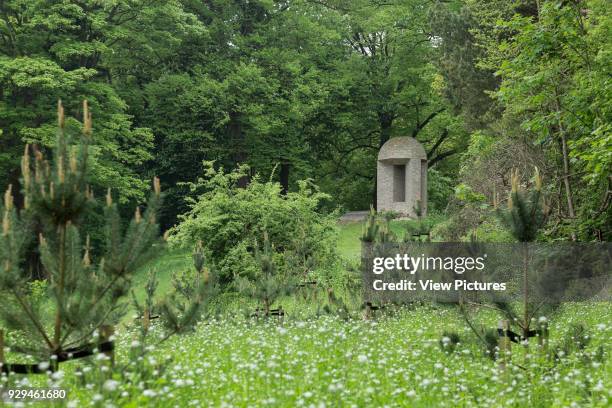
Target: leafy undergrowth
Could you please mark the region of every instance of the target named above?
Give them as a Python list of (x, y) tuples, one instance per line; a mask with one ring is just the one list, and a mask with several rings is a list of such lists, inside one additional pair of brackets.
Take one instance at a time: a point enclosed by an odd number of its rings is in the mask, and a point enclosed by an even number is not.
[[(62, 371), (48, 376), (11, 376), (5, 385), (58, 386), (68, 389), (68, 406), (164, 407), (211, 406), (315, 406), (353, 406), (357, 407), (392, 406), (428, 407), (437, 406), (505, 406), (528, 407), (609, 406), (612, 396), (612, 370), (606, 348), (612, 331), (612, 316), (607, 304), (568, 304), (551, 323), (551, 344), (557, 343), (572, 324), (581, 323), (589, 328), (591, 341), (585, 350), (565, 357), (556, 363), (539, 361), (535, 356), (526, 361), (522, 346), (514, 345), (514, 361), (503, 371), (499, 371), (498, 364), (484, 355), (455, 309), (426, 306), (404, 309), (375, 321), (343, 320), (333, 317), (302, 319), (287, 317), (284, 323), (274, 320), (266, 322), (233, 318), (211, 320), (201, 323), (194, 334), (173, 338), (158, 346), (146, 346), (137, 341), (137, 332), (122, 328), (117, 334), (116, 370), (111, 374), (104, 357), (62, 365)], [(439, 347), (440, 334), (447, 329), (457, 331), (462, 341), (453, 353), (445, 353)], [(161, 329), (154, 326), (150, 339), (162, 336)], [(602, 360), (593, 358), (602, 346), (606, 352)], [(482, 320), (493, 326), (495, 317), (483, 315)], [(146, 347), (148, 351), (142, 358), (134, 357)]]

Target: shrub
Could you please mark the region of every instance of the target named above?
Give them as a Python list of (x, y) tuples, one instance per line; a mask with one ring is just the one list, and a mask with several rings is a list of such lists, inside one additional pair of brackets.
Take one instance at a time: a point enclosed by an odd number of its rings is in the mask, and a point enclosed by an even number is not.
[(453, 194), (453, 179), (444, 175), (439, 171), (434, 168), (427, 169), (428, 191), (428, 214), (440, 213), (443, 212), (447, 205)]
[(323, 201), (329, 198), (308, 180), (299, 182), (298, 191), (282, 195), (280, 184), (270, 181), (262, 181), (259, 176), (254, 176), (245, 188), (238, 187), (239, 181), (245, 177), (248, 169), (243, 167), (228, 173), (221, 169), (215, 170), (211, 162), (205, 162), (205, 176), (196, 183), (189, 184), (193, 192), (200, 193), (196, 199), (190, 200), (190, 210), (180, 217), (181, 223), (172, 229), (170, 241), (176, 245), (193, 245), (197, 240), (202, 242), (207, 258), (214, 266), (222, 285), (230, 284), (239, 276), (253, 279), (260, 271), (260, 266), (254, 257), (256, 241), (260, 244), (265, 231), (275, 252), (274, 259), (279, 274), (286, 274), (305, 279), (315, 279), (319, 276), (326, 276), (337, 267), (338, 257), (336, 253), (336, 218), (334, 214), (324, 215), (318, 211)]
[[(514, 242), (515, 240), (511, 233), (505, 228), (503, 226), (498, 219), (488, 215), (482, 216), (481, 222), (472, 232), (480, 242), (497, 242), (501, 243), (510, 242)], [(461, 238), (464, 242), (470, 240), (467, 235)]]

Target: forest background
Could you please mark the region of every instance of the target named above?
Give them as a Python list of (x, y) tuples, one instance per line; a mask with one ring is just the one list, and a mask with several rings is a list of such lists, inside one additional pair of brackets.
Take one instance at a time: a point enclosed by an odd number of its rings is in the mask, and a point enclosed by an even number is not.
[(87, 99), (93, 113), (94, 141), (92, 184), (95, 193), (102, 196), (110, 186), (118, 195), (126, 220), (135, 204), (142, 204), (151, 177), (159, 176), (166, 197), (160, 215), (162, 230), (177, 224), (177, 217), (189, 209), (187, 198), (197, 195), (188, 186), (204, 173), (203, 160), (230, 171), (245, 163), (250, 172), (237, 182), (244, 186), (255, 173), (280, 182), (283, 192), (298, 190), (298, 180), (310, 179), (331, 197), (324, 203), (327, 209), (365, 210), (374, 202), (376, 157), (379, 147), (393, 136), (412, 136), (425, 145), (429, 160), (430, 213), (446, 215), (438, 231), (446, 240), (459, 240), (476, 230), (485, 240), (503, 234), (489, 210), (507, 198), (511, 168), (519, 168), (525, 183), (538, 165), (545, 182), (546, 205), (550, 216), (540, 240), (609, 240), (612, 198), (611, 57), (610, 8), (605, 0), (543, 1), (472, 0), (452, 1), (414, 0), (157, 1), (153, 0), (76, 1), (9, 0), (0, 2), (0, 154), (1, 192), (11, 183), (20, 205), (20, 160), (26, 143), (50, 148), (56, 140), (55, 103), (61, 98), (67, 114), (67, 128), (78, 129), (82, 99)]

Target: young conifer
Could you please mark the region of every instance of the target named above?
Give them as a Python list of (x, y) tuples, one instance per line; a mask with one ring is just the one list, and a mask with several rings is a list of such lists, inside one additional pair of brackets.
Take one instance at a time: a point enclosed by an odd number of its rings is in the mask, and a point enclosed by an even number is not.
[[(519, 186), (519, 175), (517, 169), (511, 173), (511, 191), (506, 210), (498, 209), (498, 215), (500, 219), (517, 241), (523, 243), (522, 254), (523, 263), (522, 268), (522, 288), (523, 311), (521, 319), (514, 319), (522, 331), (523, 338), (528, 339), (532, 320), (536, 309), (531, 299), (530, 293), (531, 277), (529, 272), (530, 268), (529, 262), (530, 256), (528, 243), (535, 241), (538, 233), (547, 218), (542, 198), (542, 178), (536, 166), (534, 174), (534, 186), (526, 191)], [(497, 306), (506, 312), (509, 317), (514, 317), (510, 304), (501, 301)]]
[(207, 263), (202, 242), (198, 241), (194, 249), (192, 256), (194, 269), (182, 271), (173, 275), (172, 279), (173, 291), (169, 292), (157, 305), (162, 323), (167, 330), (164, 340), (176, 334), (182, 334), (192, 331), (199, 320), (206, 311), (206, 307), (219, 291), (217, 283), (216, 274), (212, 273)]
[(262, 307), (261, 312), (256, 315), (270, 316), (271, 308), (275, 301), (281, 296), (291, 293), (297, 285), (296, 278), (280, 271), (274, 258), (274, 249), (270, 242), (267, 232), (264, 233), (261, 250), (257, 242), (255, 244), (255, 251), (254, 255), (256, 262), (259, 266), (257, 275), (246, 277), (242, 276), (237, 278), (236, 283), (238, 291), (258, 301)]
[[(83, 126), (81, 135), (73, 136), (64, 128), (65, 118), (63, 105), (58, 101), (58, 134), (51, 161), (35, 146), (26, 146), (22, 162), (23, 209), (16, 209), (10, 186), (0, 209), (3, 218), (0, 240), (0, 295), (0, 318), (10, 331), (18, 332), (30, 342), (26, 345), (11, 345), (12, 349), (42, 358), (65, 357), (67, 350), (73, 351), (89, 347), (93, 336), (100, 327), (114, 323), (122, 311), (120, 301), (129, 289), (133, 272), (154, 254), (154, 246), (158, 241), (158, 228), (156, 214), (160, 204), (160, 188), (158, 178), (153, 181), (154, 188), (143, 214), (137, 207), (133, 218), (125, 228), (109, 189), (104, 210), (106, 222), (104, 230), (106, 242), (101, 254), (95, 262), (83, 224), (95, 209), (95, 198), (88, 183), (90, 163), (88, 156), (93, 140), (92, 116), (86, 100), (83, 104)], [(32, 302), (29, 295), (29, 283), (23, 267), (26, 245), (36, 239), (49, 299), (40, 307)], [(38, 237), (34, 231), (33, 225), (39, 225)]]
[(534, 242), (538, 232), (543, 225), (546, 217), (545, 211), (542, 199), (542, 178), (536, 166), (534, 173), (534, 187), (526, 191), (520, 188), (519, 181), (519, 175), (517, 170), (513, 171), (511, 175), (511, 192), (508, 201), (508, 207), (506, 210), (498, 209), (498, 215), (503, 224), (507, 227), (515, 239), (519, 242)]

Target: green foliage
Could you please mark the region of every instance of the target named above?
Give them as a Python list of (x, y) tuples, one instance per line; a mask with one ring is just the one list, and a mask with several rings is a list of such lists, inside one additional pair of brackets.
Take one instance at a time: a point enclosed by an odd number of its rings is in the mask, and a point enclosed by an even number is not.
[(535, 186), (527, 192), (520, 189), (518, 172), (515, 172), (512, 177), (512, 189), (510, 197), (508, 201), (508, 209), (498, 211), (499, 216), (503, 224), (507, 227), (514, 238), (520, 242), (532, 242), (536, 240), (538, 233), (545, 221), (546, 216), (541, 197), (542, 180), (537, 168), (535, 170)]
[[(432, 26), (440, 35), (440, 59), (437, 63), (444, 80), (441, 84), (447, 98), (465, 118), (465, 122), (472, 134), (469, 147), (461, 159), (461, 182), (494, 202), (508, 190), (510, 168), (520, 168), (522, 172), (537, 165), (550, 182), (545, 192), (552, 213), (544, 235), (550, 240), (607, 240), (611, 214), (609, 169), (612, 165), (610, 161), (610, 133), (607, 125), (611, 117), (609, 102), (610, 30), (610, 12), (605, 1), (593, 0), (583, 2), (475, 0), (440, 5), (432, 10)], [(481, 217), (486, 212), (475, 208), (465, 211), (450, 206), (449, 212), (456, 213), (465, 220)]]
[(456, 112), (461, 113), (468, 129), (475, 130), (486, 126), (490, 111), (496, 108), (491, 103), (488, 93), (494, 90), (497, 86), (498, 80), (491, 69), (484, 69), (478, 66), (479, 60), (485, 56), (485, 50), (478, 42), (477, 33), (475, 29), (487, 24), (489, 20), (474, 14), (467, 4), (470, 1), (462, 2), (439, 2), (436, 6), (431, 8), (429, 19), (432, 30), (440, 40), (436, 49), (437, 54), (434, 60), (443, 79), (441, 83), (442, 91)]
[(202, 318), (203, 314), (212, 311), (206, 308), (212, 299), (219, 291), (216, 281), (216, 275), (209, 271), (207, 267), (203, 266), (201, 270), (182, 271), (173, 275), (173, 286), (174, 290), (165, 296), (157, 306), (160, 313), (162, 323), (168, 331), (165, 338), (175, 334), (183, 334), (194, 329), (197, 322)]
[[(84, 241), (82, 224), (92, 212), (94, 200), (88, 181), (90, 168), (89, 155), (92, 136), (92, 125), (88, 105), (83, 103), (83, 135), (78, 141), (65, 134), (65, 121), (63, 105), (58, 104), (58, 119), (59, 127), (53, 161), (49, 162), (38, 149), (26, 147), (22, 162), (23, 209), (17, 209), (13, 203), (11, 188), (7, 190), (2, 208), (3, 228), (0, 237), (0, 263), (2, 267), (0, 290), (5, 301), (0, 306), (0, 318), (9, 328), (31, 339), (29, 346), (20, 350), (43, 358), (62, 353), (69, 346), (81, 347), (89, 342), (91, 336), (101, 325), (116, 322), (122, 312), (120, 301), (128, 290), (133, 272), (154, 254), (158, 236), (156, 215), (160, 202), (159, 180), (155, 179), (154, 188), (143, 215), (138, 207), (131, 222), (124, 228), (109, 189), (106, 200), (105, 217), (107, 221), (104, 231), (106, 245), (99, 260), (93, 263), (88, 236)], [(29, 295), (30, 287), (22, 268), (25, 245), (38, 234), (38, 249), (46, 283), (45, 287), (39, 287), (37, 291), (44, 290), (49, 300), (43, 303)], [(32, 164), (31, 150), (35, 150)], [(36, 224), (41, 230), (33, 229)]]
[(361, 241), (367, 243), (382, 243), (395, 241), (397, 237), (391, 227), (391, 221), (398, 216), (393, 212), (376, 212), (372, 206), (370, 211), (362, 228)]
[(429, 214), (439, 214), (443, 213), (453, 193), (453, 179), (435, 168), (428, 169), (427, 176), (428, 201), (427, 205)]
[[(414, 0), (404, 0), (381, 7), (369, 0), (362, 0), (336, 8), (330, 4), (298, 0), (288, 6), (266, 1), (197, 3), (177, 1), (154, 2), (118, 0), (111, 4), (63, 0), (44, 5), (38, 0), (10, 1), (0, 5), (3, 35), (0, 39), (0, 111), (8, 120), (2, 123), (0, 169), (11, 176), (7, 182), (17, 185), (18, 158), (26, 141), (48, 147), (54, 144), (52, 117), (45, 108), (58, 98), (73, 100), (87, 97), (96, 113), (96, 138), (92, 152), (92, 186), (96, 191), (111, 187), (118, 192), (120, 203), (142, 201), (145, 189), (144, 174), (159, 174), (168, 198), (160, 215), (164, 228), (175, 224), (178, 215), (189, 209), (183, 199), (188, 192), (180, 182), (193, 182), (201, 160), (215, 160), (229, 170), (246, 163), (259, 174), (273, 173), (284, 189), (297, 191), (300, 179), (314, 178), (323, 191), (333, 193), (332, 201), (351, 209), (364, 209), (372, 202), (376, 151), (391, 136), (408, 134), (419, 138), (431, 152), (432, 162), (443, 176), (452, 176), (459, 162), (451, 157), (462, 150), (466, 135), (458, 118), (450, 114), (437, 86), (438, 76), (430, 62), (435, 51), (426, 28), (429, 8)], [(446, 195), (433, 195), (435, 201), (443, 209)], [(66, 108), (79, 114), (77, 105)]]
[[(537, 11), (537, 17), (516, 15), (502, 23), (503, 28), (514, 33), (511, 39), (499, 43), (498, 73), (502, 80), (497, 96), (507, 111), (520, 119), (522, 128), (526, 130), (539, 142), (550, 149), (560, 158), (559, 179), (564, 188), (566, 214), (575, 228), (568, 234), (575, 240), (578, 234), (584, 239), (589, 239), (587, 231), (595, 232), (601, 236), (610, 217), (605, 200), (610, 186), (609, 171), (612, 167), (611, 142), (608, 126), (612, 117), (609, 100), (611, 91), (609, 78), (610, 54), (610, 10), (605, 1), (594, 0), (583, 3), (545, 1)], [(582, 190), (581, 195), (574, 192), (578, 189)]]
[[(136, 327), (140, 330), (140, 337), (143, 344), (150, 342), (148, 335), (152, 327), (152, 318), (159, 318), (165, 330), (160, 342), (164, 342), (171, 337), (178, 334), (185, 334), (191, 332), (206, 313), (210, 313), (214, 309), (211, 302), (219, 293), (216, 275), (210, 271), (203, 253), (202, 243), (197, 243), (192, 254), (193, 260), (193, 269), (177, 271), (172, 274), (171, 290), (164, 294), (160, 299), (156, 299), (159, 282), (156, 269), (150, 269), (145, 288), (145, 298), (144, 303), (139, 302), (135, 293), (132, 292), (133, 305), (137, 312), (138, 316)], [(143, 348), (142, 353), (147, 352)]]
[(353, 209), (366, 209), (374, 198), (375, 166), (378, 149), (393, 136), (412, 136), (422, 142), (428, 151), (430, 168), (434, 166), (446, 176), (456, 173), (457, 162), (453, 161), (454, 155), (462, 150), (466, 135), (458, 119), (448, 112), (448, 106), (437, 86), (439, 77), (430, 62), (435, 56), (434, 43), (423, 34), (429, 31), (427, 16), (431, 8), (421, 2), (405, 0), (378, 6), (371, 0), (353, 2), (339, 9), (329, 8), (316, 11), (327, 13), (341, 40), (334, 49), (347, 48), (342, 56), (336, 56), (337, 64), (329, 85), (330, 92), (324, 101), (323, 110), (317, 120), (317, 129), (321, 130), (314, 146), (315, 157), (324, 163), (316, 174), (322, 173), (320, 185), (327, 191), (334, 191), (347, 207)]
[(282, 195), (280, 184), (270, 181), (264, 182), (256, 175), (244, 189), (237, 185), (246, 173), (244, 168), (228, 173), (213, 168), (212, 163), (206, 163), (204, 178), (189, 186), (196, 192), (203, 190), (196, 199), (190, 201), (191, 210), (181, 217), (181, 223), (172, 230), (171, 242), (181, 245), (191, 245), (196, 241), (201, 240), (207, 258), (218, 273), (221, 285), (228, 285), (238, 276), (249, 278), (258, 275), (260, 267), (254, 256), (256, 242), (260, 242), (265, 232), (275, 253), (275, 263), (279, 273), (309, 279), (335, 269), (338, 261), (335, 251), (336, 231), (334, 214), (326, 215), (318, 212), (319, 205), (329, 197), (322, 193), (309, 181), (302, 181), (298, 191)]
[(584, 350), (588, 345), (590, 341), (590, 337), (588, 332), (584, 325), (580, 323), (577, 323), (570, 325), (560, 343), (556, 348), (555, 353), (557, 358), (561, 358), (569, 356), (570, 354)]
[(482, 335), (484, 343), (485, 349), (485, 353), (489, 358), (494, 359), (496, 358), (499, 352), (499, 335), (495, 329), (486, 329)]
[(376, 210), (371, 206), (367, 217), (365, 222), (362, 228), (361, 241), (366, 242), (374, 242), (378, 235), (380, 226)]
[(287, 295), (295, 290), (298, 280), (296, 276), (288, 271), (279, 270), (277, 266), (278, 259), (268, 237), (268, 233), (264, 231), (263, 238), (261, 245), (257, 242), (254, 243), (254, 259), (258, 268), (255, 273), (249, 276), (237, 276), (235, 284), (239, 292), (246, 295), (260, 303), (261, 309), (257, 316), (263, 316), (268, 317), (272, 306), (279, 297)]
[[(511, 233), (504, 226), (497, 217), (490, 213), (472, 232), (477, 238), (479, 242), (513, 242), (516, 240)], [(469, 238), (467, 235), (461, 239), (466, 242)]]
[(402, 240), (405, 242), (415, 241), (420, 242), (429, 242), (431, 238), (431, 232), (434, 221), (430, 218), (423, 219), (419, 219), (414, 222), (406, 225), (406, 230)]
[(461, 183), (455, 187), (455, 191), (454, 193), (456, 198), (462, 201), (469, 203), (480, 203), (485, 202), (486, 198), (483, 194), (477, 193), (473, 191), (471, 187), (465, 184)]
[[(2, 182), (0, 188), (4, 188), (9, 184), (18, 185), (18, 159), (26, 142), (49, 148), (55, 144), (54, 115), (48, 108), (58, 99), (77, 101), (87, 98), (96, 116), (96, 138), (91, 142), (90, 183), (95, 190), (103, 191), (110, 186), (118, 192), (120, 202), (143, 201), (148, 185), (137, 172), (139, 166), (151, 158), (153, 136), (148, 128), (134, 126), (126, 104), (112, 84), (111, 69), (105, 58), (124, 43), (126, 24), (137, 11), (127, 9), (128, 2), (118, 2), (112, 7), (94, 3), (83, 4), (71, 1), (60, 1), (50, 4), (36, 0), (3, 2), (1, 6), (0, 22), (3, 32), (0, 42), (0, 115), (8, 120), (2, 122), (3, 137), (0, 142), (4, 154), (0, 165), (10, 177)], [(78, 104), (67, 104), (66, 109), (77, 117), (82, 113)], [(65, 132), (78, 131), (78, 122), (67, 119)]]
[[(498, 207), (504, 205), (511, 181), (508, 176), (516, 169), (526, 173), (536, 166), (546, 166), (545, 158), (540, 150), (519, 139), (494, 137), (490, 132), (478, 131), (471, 134), (469, 147), (462, 157), (462, 163), (459, 177), (460, 183), (455, 187), (455, 191), (446, 209), (450, 216), (448, 220), (441, 225), (436, 226), (435, 234), (447, 240), (458, 240), (467, 241), (472, 233), (476, 232), (479, 240), (489, 242), (511, 242), (515, 240), (500, 223), (499, 217), (495, 214)], [(544, 186), (543, 195), (551, 196), (553, 187), (549, 185)], [(530, 183), (526, 178), (522, 183)]]

